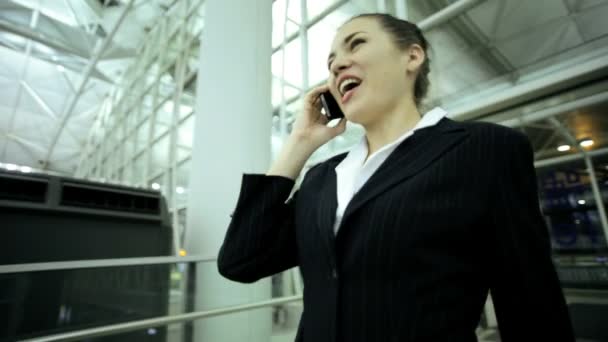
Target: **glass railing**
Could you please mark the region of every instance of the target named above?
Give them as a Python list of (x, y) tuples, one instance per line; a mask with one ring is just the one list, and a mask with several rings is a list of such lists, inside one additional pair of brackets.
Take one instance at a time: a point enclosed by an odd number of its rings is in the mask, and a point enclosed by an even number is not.
[[(192, 341), (192, 321), (200, 319), (271, 306), (273, 317), (284, 308), (283, 304), (301, 301), (301, 296), (284, 296), (283, 291), (269, 291), (267, 300), (199, 311), (195, 307), (196, 286), (194, 282), (196, 270), (215, 263), (215, 258), (191, 257), (156, 257), (148, 258), (117, 259), (11, 265), (0, 266), (0, 321), (9, 323), (0, 325), (0, 341), (124, 341), (175, 342)], [(271, 298), (272, 294), (281, 298)]]
[[(29, 341), (48, 342), (52, 341), (123, 342), (189, 342), (198, 340), (195, 326), (207, 322), (213, 326), (215, 319), (235, 317), (245, 311), (256, 310), (267, 317), (267, 322), (272, 322), (271, 342), (293, 341), (301, 310), (301, 297), (296, 286), (289, 287), (292, 274), (286, 273), (273, 277), (272, 289), (266, 298), (252, 302), (238, 302), (228, 306), (205, 305), (204, 310), (199, 307), (201, 298), (208, 298), (197, 292), (196, 273), (211, 274), (211, 269), (215, 269), (215, 258), (191, 257), (155, 257), (11, 265), (0, 265), (0, 341)], [(608, 306), (608, 290), (598, 290), (591, 292), (564, 288), (577, 336), (590, 337), (601, 336), (606, 330), (597, 324), (599, 318), (604, 317)], [(496, 321), (492, 309), (484, 311), (484, 328), (478, 331), (478, 336), (495, 333)], [(580, 279), (580, 272), (573, 275), (564, 271), (565, 261), (560, 261), (560, 276)], [(586, 283), (599, 277), (595, 272), (593, 277), (583, 279)], [(217, 287), (219, 297), (224, 289)], [(599, 331), (594, 331), (593, 324), (597, 325)], [(600, 270), (605, 278), (605, 267)]]

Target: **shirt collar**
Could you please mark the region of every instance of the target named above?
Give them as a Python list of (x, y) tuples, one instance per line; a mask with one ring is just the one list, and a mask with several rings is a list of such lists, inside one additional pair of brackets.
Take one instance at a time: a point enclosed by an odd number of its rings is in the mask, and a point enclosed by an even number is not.
[[(383, 151), (391, 148), (399, 144), (415, 131), (436, 125), (440, 120), (447, 116), (447, 112), (441, 107), (436, 107), (425, 113), (415, 126), (406, 132), (394, 141), (384, 146), (373, 155), (375, 155)], [(355, 165), (360, 166), (367, 155), (368, 151), (367, 141), (365, 136), (363, 136), (359, 143), (352, 148), (344, 160), (340, 164), (336, 166), (336, 169), (340, 169), (350, 167)]]

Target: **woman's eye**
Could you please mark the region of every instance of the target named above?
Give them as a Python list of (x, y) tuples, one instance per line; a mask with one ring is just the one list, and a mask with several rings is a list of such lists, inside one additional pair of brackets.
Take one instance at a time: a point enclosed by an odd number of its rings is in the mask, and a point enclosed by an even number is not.
[(359, 38), (357, 39), (356, 39), (352, 41), (350, 46), (351, 50), (355, 48), (358, 45), (365, 42), (363, 39)]

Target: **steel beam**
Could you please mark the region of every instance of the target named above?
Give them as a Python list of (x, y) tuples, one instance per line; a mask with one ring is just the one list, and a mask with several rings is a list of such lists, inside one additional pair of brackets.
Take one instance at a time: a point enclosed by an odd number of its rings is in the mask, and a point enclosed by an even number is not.
[[(584, 159), (584, 155), (580, 154), (573, 154), (551, 158), (539, 160), (534, 163), (535, 168), (541, 168), (556, 165), (572, 162), (572, 161)], [(591, 157), (594, 157), (606, 155), (608, 154), (608, 147), (595, 150), (593, 150), (586, 153)]]
[(40, 156), (45, 151), (43, 147), (27, 140), (18, 136), (14, 134), (9, 133), (4, 135), (7, 140), (11, 140), (20, 145), (29, 153), (33, 160), (37, 160)]
[(434, 14), (426, 18), (418, 24), (419, 28), (423, 31), (427, 31), (431, 30), (456, 17), (464, 13), (470, 9), (476, 6), (485, 1), (486, 0), (461, 0), (454, 3)]
[(32, 98), (45, 113), (51, 118), (55, 120), (59, 119), (58, 118), (57, 114), (50, 107), (40, 96), (25, 80), (21, 80), (20, 83), (21, 85)]
[(50, 37), (44, 35), (29, 28), (15, 26), (15, 25), (5, 20), (0, 19), (0, 31), (5, 31), (42, 44), (59, 51), (67, 52), (74, 55), (86, 58), (86, 56), (83, 56), (81, 52), (71, 48), (60, 42)]
[(487, 91), (475, 92), (474, 97), (462, 97), (455, 103), (445, 107), (451, 113), (450, 117), (462, 120), (471, 120), (518, 105), (526, 101), (530, 101), (538, 98), (584, 82), (596, 80), (608, 74), (608, 59), (604, 57), (608, 52), (608, 48), (591, 51), (586, 55), (578, 57), (577, 61), (571, 60), (549, 67), (535, 73), (526, 75), (527, 80), (521, 79), (519, 83), (514, 85), (510, 82), (505, 82)]
[(396, 16), (401, 19), (406, 20), (408, 20), (408, 0), (394, 0), (394, 3), (396, 11)]
[(608, 102), (608, 90), (600, 93), (575, 100), (527, 114), (518, 116), (518, 117), (498, 122), (500, 124), (509, 127), (516, 127), (551, 118), (557, 115), (575, 110), (579, 108), (588, 107), (597, 105)]
[(381, 13), (387, 13), (387, 7), (386, 0), (376, 0), (376, 7), (378, 12)]

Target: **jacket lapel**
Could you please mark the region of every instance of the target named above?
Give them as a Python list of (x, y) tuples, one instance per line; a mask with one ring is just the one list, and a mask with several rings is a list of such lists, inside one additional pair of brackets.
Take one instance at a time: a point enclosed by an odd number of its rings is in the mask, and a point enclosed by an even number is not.
[[(398, 146), (351, 200), (347, 207), (343, 216), (342, 223), (346, 222), (351, 215), (369, 201), (398, 184), (410, 178), (420, 172), (435, 161), (446, 152), (462, 141), (469, 134), (460, 124), (444, 117), (437, 125), (416, 131), (413, 135)], [(335, 194), (335, 172), (334, 181), (332, 188)], [(340, 227), (338, 231), (339, 233), (344, 229)], [(335, 207), (333, 214), (335, 217)], [(333, 229), (331, 233), (333, 238)]]
[(346, 156), (346, 152), (343, 156), (339, 156), (330, 162), (322, 179), (322, 184), (319, 188), (319, 195), (318, 197), (319, 203), (317, 203), (318, 213), (316, 225), (330, 256), (332, 265), (335, 263), (335, 236), (333, 228), (336, 219), (337, 201), (337, 182), (335, 168)]

